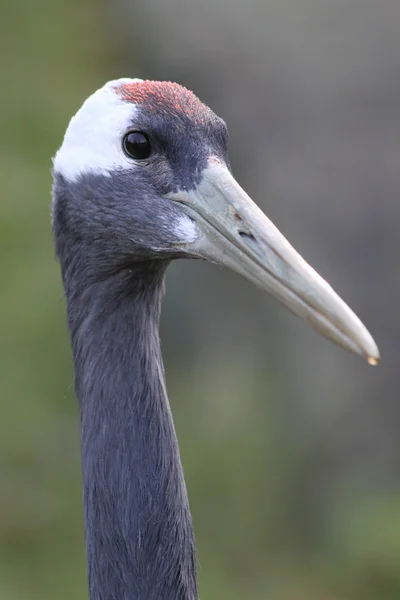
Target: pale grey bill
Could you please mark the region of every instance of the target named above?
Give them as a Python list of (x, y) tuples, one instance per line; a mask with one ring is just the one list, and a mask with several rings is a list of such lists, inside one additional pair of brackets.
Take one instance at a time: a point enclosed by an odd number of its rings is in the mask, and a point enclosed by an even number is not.
[(360, 320), (330, 286), (297, 252), (238, 184), (225, 166), (214, 159), (203, 172), (201, 181), (195, 190), (178, 192), (167, 197), (183, 205), (185, 211), (196, 223), (200, 233), (194, 242), (185, 244), (185, 251), (194, 256), (204, 258), (229, 268), (245, 277), (257, 286), (275, 297), (294, 313), (306, 321), (319, 332), (340, 346), (367, 359), (370, 364), (377, 365), (380, 359), (379, 351), (372, 337)]

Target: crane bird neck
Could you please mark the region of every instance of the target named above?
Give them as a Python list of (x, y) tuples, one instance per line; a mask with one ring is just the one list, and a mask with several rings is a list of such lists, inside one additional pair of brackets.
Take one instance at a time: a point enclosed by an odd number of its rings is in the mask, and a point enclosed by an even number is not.
[(89, 585), (91, 600), (102, 598), (117, 598), (121, 600), (197, 600), (195, 550), (191, 518), (173, 422), (166, 394), (158, 332), (158, 324), (165, 264), (156, 265), (138, 265), (85, 288), (80, 280), (69, 279), (66, 286), (68, 313), (75, 367), (75, 383), (81, 411), (82, 462)]

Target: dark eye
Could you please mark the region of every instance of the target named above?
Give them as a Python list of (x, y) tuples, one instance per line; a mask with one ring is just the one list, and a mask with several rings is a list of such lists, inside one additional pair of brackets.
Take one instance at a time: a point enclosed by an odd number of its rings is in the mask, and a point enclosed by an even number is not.
[(126, 155), (131, 158), (138, 160), (145, 159), (149, 157), (151, 153), (151, 146), (147, 135), (139, 131), (134, 131), (126, 134), (123, 139), (123, 149)]

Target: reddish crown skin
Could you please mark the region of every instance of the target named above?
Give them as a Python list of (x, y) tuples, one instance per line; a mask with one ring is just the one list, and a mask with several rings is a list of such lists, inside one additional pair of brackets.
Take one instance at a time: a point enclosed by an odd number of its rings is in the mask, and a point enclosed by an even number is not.
[(123, 100), (137, 105), (141, 105), (150, 111), (153, 111), (166, 116), (172, 113), (183, 115), (199, 126), (204, 125), (210, 118), (215, 117), (214, 113), (204, 104), (197, 97), (193, 92), (178, 84), (170, 82), (162, 82), (145, 80), (120, 85), (115, 88), (117, 94)]

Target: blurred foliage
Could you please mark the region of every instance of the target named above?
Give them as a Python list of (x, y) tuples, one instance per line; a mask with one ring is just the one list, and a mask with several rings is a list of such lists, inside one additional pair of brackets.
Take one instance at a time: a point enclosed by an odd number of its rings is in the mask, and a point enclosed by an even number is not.
[[(80, 474), (78, 412), (72, 388), (72, 371), (58, 266), (54, 259), (50, 223), (51, 157), (59, 144), (69, 118), (85, 96), (120, 69), (106, 10), (94, 2), (36, 0), (0, 3), (0, 80), (1, 84), (0, 139), (0, 172), (3, 190), (0, 211), (2, 334), (0, 369), (2, 388), (0, 435), (0, 600), (83, 599), (87, 597)], [(400, 596), (400, 498), (396, 493), (378, 492), (364, 497), (355, 480), (347, 495), (331, 500), (327, 522), (317, 529), (303, 516), (318, 510), (310, 501), (305, 486), (308, 466), (319, 454), (310, 440), (295, 438), (280, 411), (281, 386), (277, 372), (256, 367), (258, 357), (231, 353), (229, 362), (218, 362), (218, 354), (195, 364), (168, 358), (169, 341), (165, 347), (168, 380), (197, 535), (201, 600), (244, 600), (397, 600)]]

